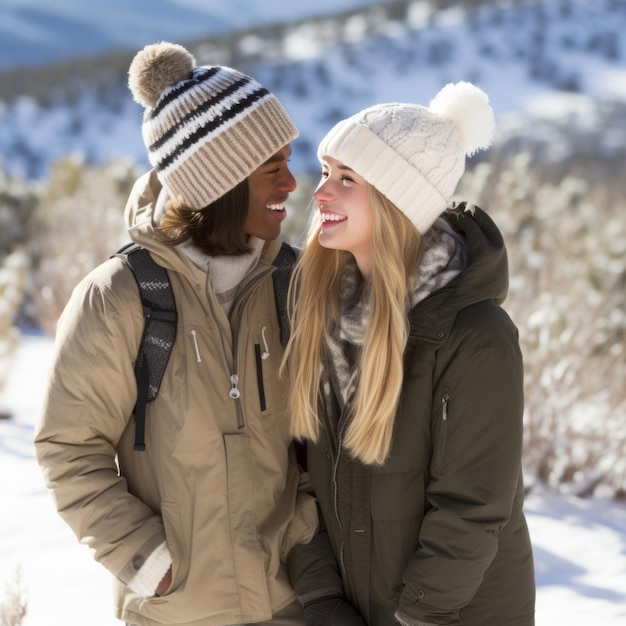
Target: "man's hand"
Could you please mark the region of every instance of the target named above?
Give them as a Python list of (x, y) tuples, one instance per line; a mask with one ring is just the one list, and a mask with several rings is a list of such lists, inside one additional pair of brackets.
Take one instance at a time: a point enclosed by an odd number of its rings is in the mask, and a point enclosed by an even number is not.
[(156, 590), (155, 595), (160, 596), (166, 593), (170, 586), (172, 581), (172, 567), (170, 566), (166, 573), (160, 582)]

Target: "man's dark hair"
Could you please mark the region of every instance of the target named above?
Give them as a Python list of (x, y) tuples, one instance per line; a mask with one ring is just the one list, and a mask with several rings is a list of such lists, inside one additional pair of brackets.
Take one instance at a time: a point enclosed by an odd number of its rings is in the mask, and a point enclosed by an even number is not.
[(241, 255), (250, 251), (244, 230), (244, 224), (247, 216), (249, 198), (248, 179), (245, 180), (211, 204), (199, 210), (191, 210), (179, 201), (171, 200), (167, 203), (166, 212), (157, 230), (165, 241), (172, 246), (191, 240), (197, 248), (208, 255)]

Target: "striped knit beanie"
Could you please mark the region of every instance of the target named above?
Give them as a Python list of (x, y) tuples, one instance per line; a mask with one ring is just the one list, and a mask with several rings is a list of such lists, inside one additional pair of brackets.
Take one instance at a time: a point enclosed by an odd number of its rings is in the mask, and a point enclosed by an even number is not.
[(150, 161), (170, 198), (181, 198), (186, 206), (195, 210), (204, 208), (238, 185), (270, 157), (298, 136), (298, 131), (277, 98), (251, 77), (225, 66), (197, 66), (194, 57), (182, 46), (166, 42), (147, 46), (135, 55), (129, 69), (129, 87), (135, 101), (145, 107), (142, 130)]
[(318, 158), (326, 156), (336, 159), (352, 169), (380, 192), (408, 217), (420, 233), (424, 234), (444, 211), (465, 169), (465, 157), (491, 145), (494, 129), (494, 115), (486, 94), (469, 82), (447, 84), (431, 102), (428, 108), (413, 104), (397, 103), (379, 104), (368, 108), (336, 124), (321, 142), (318, 149)]

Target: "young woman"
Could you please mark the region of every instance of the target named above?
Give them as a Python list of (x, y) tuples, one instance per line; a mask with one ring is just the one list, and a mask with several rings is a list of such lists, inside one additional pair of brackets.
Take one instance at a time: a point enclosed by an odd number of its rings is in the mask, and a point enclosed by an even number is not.
[(309, 625), (366, 623), (371, 625), (530, 626), (534, 623), (534, 578), (531, 546), (523, 511), (522, 452), (523, 367), (516, 327), (500, 305), (508, 292), (507, 254), (499, 231), (483, 210), (466, 203), (446, 207), (465, 168), (465, 156), (491, 145), (494, 121), (486, 94), (469, 83), (448, 84), (427, 107), (395, 103), (374, 106), (338, 123), (318, 146), (323, 176), (314, 194), (316, 213), (295, 273), (291, 296), (292, 334), (287, 353), (294, 437), (307, 440), (308, 470), (326, 527), (311, 543), (294, 547), (289, 558), (290, 573)]
[(41, 418), (34, 435), (37, 455), (62, 517), (116, 579), (115, 616), (128, 624), (143, 626), (267, 623), (294, 626), (304, 623), (301, 609), (287, 575), (286, 556), (293, 544), (311, 539), (317, 529), (317, 510), (311, 495), (299, 492), (300, 474), (289, 431), (287, 398), (277, 372), (283, 355), (272, 275), (287, 198), (297, 184), (289, 169), (290, 143), (299, 133), (277, 98), (252, 78), (225, 66), (196, 67), (192, 54), (180, 46), (163, 42), (143, 48), (130, 65), (129, 82), (134, 98), (145, 107), (143, 135), (153, 169), (137, 181), (126, 208), (128, 234), (167, 270), (178, 314), (177, 335), (157, 398), (147, 406), (144, 452), (134, 450), (133, 409), (137, 395), (134, 366), (145, 322), (136, 282), (128, 266), (117, 257), (105, 262), (77, 285), (57, 328), (55, 358)]

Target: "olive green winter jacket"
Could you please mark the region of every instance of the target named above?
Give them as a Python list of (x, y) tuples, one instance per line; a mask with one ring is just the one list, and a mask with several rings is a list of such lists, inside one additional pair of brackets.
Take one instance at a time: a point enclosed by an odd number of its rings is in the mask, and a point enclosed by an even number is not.
[(489, 217), (478, 208), (462, 205), (443, 216), (465, 240), (469, 264), (459, 276), (415, 306), (410, 313), (410, 336), (406, 351), (404, 380), (390, 456), (382, 467), (366, 466), (352, 459), (337, 443), (345, 429), (344, 415), (325, 415), (319, 442), (308, 445), (308, 470), (327, 528), (308, 545), (297, 546), (289, 556), (290, 576), (302, 601), (341, 591), (370, 626), (392, 626), (397, 613), (409, 624), (431, 624), (451, 626), (531, 626), (534, 622), (534, 577), (531, 545), (523, 512), (522, 462), (523, 365), (515, 326), (500, 305), (508, 290), (507, 256), (501, 235)]
[[(285, 564), (289, 550), (296, 542), (309, 540), (317, 531), (317, 511), (311, 495), (298, 492), (300, 476), (289, 435), (287, 396), (277, 371), (283, 355), (276, 312), (271, 263), (280, 248), (279, 240), (267, 243), (256, 268), (245, 278), (228, 320), (218, 303), (207, 275), (184, 255), (154, 239), (151, 219), (160, 184), (152, 172), (138, 180), (126, 210), (131, 239), (148, 248), (157, 262), (167, 268), (178, 312), (177, 336), (159, 393), (146, 412), (146, 451), (133, 451), (134, 431), (132, 413), (137, 391), (133, 367), (145, 322), (137, 287), (131, 271), (116, 257), (99, 266), (77, 286), (59, 322), (53, 368), (35, 439), (38, 458), (60, 513), (78, 537), (116, 578), (115, 613), (120, 620), (142, 626), (159, 624), (197, 626), (263, 621), (295, 599)], [(154, 549), (165, 540), (173, 559), (172, 587), (161, 597), (141, 597), (126, 586)], [(238, 374), (240, 397), (230, 398), (232, 373)]]

